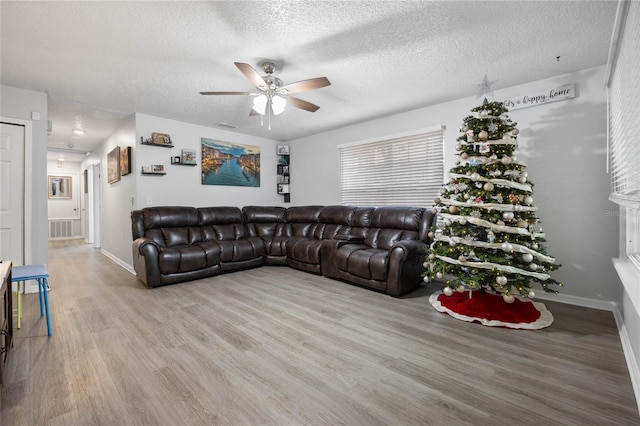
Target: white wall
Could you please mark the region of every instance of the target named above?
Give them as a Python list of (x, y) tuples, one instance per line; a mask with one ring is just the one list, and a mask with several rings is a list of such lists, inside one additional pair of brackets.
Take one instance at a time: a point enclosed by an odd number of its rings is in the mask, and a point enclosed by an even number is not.
[(102, 253), (106, 255), (127, 269), (132, 270), (131, 233), (131, 227), (130, 212), (133, 208), (136, 191), (136, 177), (135, 173), (123, 176), (119, 181), (109, 184), (107, 177), (107, 154), (117, 146), (124, 148), (128, 146), (135, 147), (136, 136), (135, 129), (135, 118), (133, 114), (122, 120), (117, 129), (110, 135), (97, 152), (92, 153), (85, 161), (82, 168), (91, 168), (90, 165), (100, 162), (101, 227), (100, 232), (100, 246)]
[[(538, 216), (547, 235), (548, 253), (556, 258), (563, 266), (552, 275), (565, 285), (559, 289), (563, 294), (610, 302), (615, 301), (620, 286), (610, 260), (618, 250), (618, 217), (610, 213), (617, 209), (609, 200), (609, 180), (606, 174), (606, 104), (604, 88), (604, 66), (497, 91), (488, 100), (498, 100), (575, 82), (577, 95), (575, 99), (517, 110), (507, 114), (520, 128), (518, 156), (520, 161), (528, 166), (529, 177), (534, 184), (534, 204), (539, 208)], [(359, 140), (364, 140), (437, 125), (445, 125), (445, 171), (454, 166), (456, 140), (464, 117), (470, 114), (470, 109), (481, 104), (483, 99), (470, 97), (363, 123), (291, 141), (292, 166), (291, 200), (293, 205), (340, 203), (338, 145)]]
[[(137, 177), (137, 195), (135, 204), (138, 209), (148, 206), (179, 205), (199, 207), (218, 206), (271, 205), (283, 205), (283, 196), (276, 193), (276, 146), (278, 142), (268, 139), (156, 117), (143, 114), (136, 114), (136, 131), (137, 135), (134, 153), (134, 173)], [(259, 146), (261, 150), (261, 187), (249, 187), (206, 185), (201, 184), (201, 137), (228, 142)], [(170, 160), (171, 156), (179, 156), (182, 148), (195, 150), (198, 166), (171, 165)], [(149, 139), (154, 132), (169, 134), (174, 148), (157, 147), (140, 144), (140, 138)], [(163, 176), (151, 176), (141, 175), (141, 166), (153, 164), (163, 164), (167, 173)], [(152, 204), (146, 203), (149, 197)]]
[[(28, 167), (24, 172), (31, 177), (31, 187), (25, 189), (31, 205), (31, 222), (25, 222), (25, 226), (30, 232), (30, 240), (25, 242), (25, 247), (30, 251), (26, 253), (25, 261), (29, 263), (46, 263), (48, 254), (47, 233), (47, 180), (46, 176), (47, 122), (48, 111), (47, 106), (47, 94), (4, 85), (0, 85), (0, 117), (13, 118), (32, 122), (32, 145), (31, 156), (25, 159)], [(32, 112), (40, 113), (40, 120), (31, 120)]]

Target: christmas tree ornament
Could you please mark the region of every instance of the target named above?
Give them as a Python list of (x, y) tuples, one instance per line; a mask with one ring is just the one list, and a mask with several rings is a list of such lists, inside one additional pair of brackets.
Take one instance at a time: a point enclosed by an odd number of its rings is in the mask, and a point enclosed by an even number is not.
[(473, 173), (470, 175), (470, 179), (475, 182), (476, 181), (477, 181), (482, 177), (477, 173)]
[(463, 284), (459, 285), (456, 289), (457, 292), (461, 293), (465, 291), (466, 289), (466, 288)]
[(428, 268), (429, 268), (430, 263), (428, 262), (424, 262), (423, 264), (423, 268), (427, 269)]
[(509, 212), (507, 211), (502, 214), (503, 219), (507, 220), (508, 221), (512, 220), (514, 218), (514, 214), (513, 212)]
[(496, 277), (496, 283), (502, 286), (507, 284), (508, 280), (506, 276), (501, 275)]
[(423, 278), (423, 280), (425, 283), (429, 283), (430, 281), (430, 277), (427, 275), (426, 274)]
[(523, 203), (526, 205), (531, 206), (533, 203), (533, 197), (529, 196), (525, 196), (523, 200)]
[(453, 293), (453, 291), (451, 287), (447, 286), (443, 289), (443, 293), (447, 296), (451, 296)]
[(456, 206), (452, 205), (448, 207), (450, 208), (448, 209), (451, 214), (453, 214), (457, 213), (458, 210)]
[(483, 130), (478, 133), (478, 139), (482, 141), (487, 141), (489, 136), (488, 132)]
[(505, 252), (510, 253), (513, 251), (513, 245), (508, 242), (503, 242), (501, 245), (501, 249)]
[(506, 155), (501, 158), (501, 163), (505, 165), (507, 165), (511, 164), (511, 157)]
[(490, 182), (486, 182), (483, 187), (485, 191), (493, 191), (494, 187), (494, 185)]
[(528, 227), (528, 222), (527, 222), (523, 220), (519, 220), (516, 225), (517, 227), (527, 229)]
[(503, 299), (507, 304), (511, 304), (515, 301), (515, 297), (513, 295), (509, 294), (505, 294), (503, 295)]
[(515, 136), (519, 134), (519, 130), (517, 128), (513, 128), (511, 131), (511, 134)]
[(533, 291), (529, 291), (528, 296), (527, 294), (528, 298), (533, 299), (535, 296), (535, 292)]
[(467, 153), (462, 153), (460, 156), (461, 158), (466, 160), (469, 157)]
[(460, 255), (458, 258), (459, 261), (462, 262), (466, 262), (467, 259), (466, 258), (464, 255)]
[(436, 278), (438, 279), (442, 279), (443, 275), (442, 272), (437, 272), (436, 274)]
[(538, 269), (538, 265), (534, 263), (530, 263), (529, 265), (529, 269), (533, 271), (536, 271)]
[(522, 260), (527, 263), (529, 263), (533, 261), (533, 255), (529, 253), (526, 253), (522, 255)]

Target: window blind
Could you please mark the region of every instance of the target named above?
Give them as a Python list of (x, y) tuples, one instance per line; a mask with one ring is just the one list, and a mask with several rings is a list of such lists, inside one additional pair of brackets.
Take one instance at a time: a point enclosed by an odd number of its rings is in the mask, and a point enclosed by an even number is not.
[(628, 7), (628, 11), (619, 11), (617, 26), (621, 26), (621, 34), (615, 46), (616, 51), (613, 60), (613, 70), (608, 77), (609, 125), (610, 166), (611, 184), (611, 200), (615, 202), (629, 206), (640, 207), (640, 102), (640, 74), (638, 70), (640, 66), (640, 56), (636, 54), (640, 49), (640, 32), (630, 30), (640, 23), (640, 5), (636, 2), (620, 3), (624, 7)]
[(387, 139), (340, 146), (341, 190), (342, 204), (360, 206), (405, 205), (429, 207), (433, 205), (434, 199), (439, 193), (443, 183), (444, 139), (444, 127), (440, 127), (415, 134)]

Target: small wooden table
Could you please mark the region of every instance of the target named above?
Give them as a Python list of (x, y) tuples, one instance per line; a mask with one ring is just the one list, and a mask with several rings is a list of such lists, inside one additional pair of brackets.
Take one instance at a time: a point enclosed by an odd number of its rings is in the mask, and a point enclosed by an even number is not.
[(12, 282), (35, 280), (38, 282), (40, 302), (40, 316), (46, 315), (48, 337), (52, 335), (49, 312), (48, 293), (48, 273), (46, 264), (35, 264), (33, 265), (29, 265), (13, 266), (12, 271)]

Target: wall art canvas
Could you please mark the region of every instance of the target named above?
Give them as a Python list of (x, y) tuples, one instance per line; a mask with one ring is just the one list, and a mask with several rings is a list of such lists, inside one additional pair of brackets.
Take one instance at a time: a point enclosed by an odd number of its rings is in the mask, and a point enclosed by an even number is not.
[(123, 176), (127, 175), (131, 173), (131, 147), (126, 147), (121, 150), (120, 157), (120, 175)]
[(108, 153), (107, 158), (107, 180), (109, 184), (115, 183), (120, 180), (120, 147), (118, 146)]
[(260, 187), (260, 146), (247, 145), (202, 138), (201, 141), (201, 173), (203, 185), (220, 185), (233, 186)]

